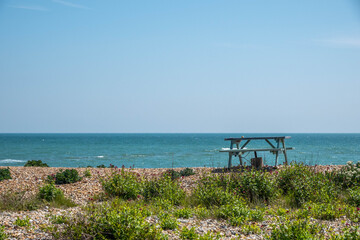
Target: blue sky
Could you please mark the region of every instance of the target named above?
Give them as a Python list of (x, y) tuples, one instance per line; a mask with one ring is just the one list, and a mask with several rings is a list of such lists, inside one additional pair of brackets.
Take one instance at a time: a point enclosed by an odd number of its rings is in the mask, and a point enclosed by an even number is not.
[(356, 1), (321, 0), (287, 1), (209, 1), (139, 1), (61, 0), (2, 0), (0, 7), (0, 132), (205, 132), (360, 132), (360, 3)]

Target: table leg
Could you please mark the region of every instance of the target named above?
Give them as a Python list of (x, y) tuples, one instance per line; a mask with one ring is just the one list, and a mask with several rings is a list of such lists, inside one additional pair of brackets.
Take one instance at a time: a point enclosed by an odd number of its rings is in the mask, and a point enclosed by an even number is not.
[[(280, 152), (276, 151), (275, 165), (276, 167), (278, 162), (278, 157), (279, 153)], [(280, 143), (279, 139), (276, 140), (277, 144), (277, 148), (279, 148)]]
[(284, 152), (285, 161), (286, 166), (288, 163), (287, 158), (287, 154), (286, 150), (285, 143), (284, 139), (280, 140), (282, 141), (282, 144), (284, 149), (283, 154)]
[(232, 155), (233, 155), (230, 151), (229, 153), (229, 157), (228, 168), (230, 169), (232, 166)]

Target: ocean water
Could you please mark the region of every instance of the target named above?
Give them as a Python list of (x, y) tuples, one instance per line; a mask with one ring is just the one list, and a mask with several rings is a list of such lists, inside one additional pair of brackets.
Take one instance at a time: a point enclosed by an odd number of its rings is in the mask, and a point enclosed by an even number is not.
[[(348, 161), (360, 162), (360, 134), (262, 134), (240, 133), (238, 134), (0, 134), (0, 166), (23, 166), (27, 160), (41, 160), (53, 167), (76, 167), (97, 166), (101, 164), (108, 166), (112, 164), (119, 167), (123, 165), (127, 167), (144, 168), (199, 167), (222, 167), (227, 166), (228, 154), (219, 152), (220, 148), (227, 147), (231, 144), (223, 139), (229, 137), (292, 136), (285, 142), (287, 147), (295, 147), (295, 150), (288, 151), (288, 157), (289, 161), (303, 162), (311, 165), (344, 164)], [(257, 157), (263, 157), (266, 164), (274, 165), (275, 154), (259, 152)], [(253, 141), (246, 147), (251, 148), (268, 147), (267, 143), (262, 141)], [(248, 165), (253, 152), (244, 156)], [(282, 153), (279, 158), (279, 163), (283, 163), (284, 159)], [(238, 164), (238, 158), (233, 159), (233, 165)]]

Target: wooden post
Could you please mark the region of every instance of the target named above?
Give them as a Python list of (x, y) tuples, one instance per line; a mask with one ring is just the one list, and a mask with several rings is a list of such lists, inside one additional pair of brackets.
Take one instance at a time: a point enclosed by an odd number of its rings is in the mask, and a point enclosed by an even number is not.
[(285, 144), (285, 140), (284, 139), (280, 140), (282, 141), (282, 144), (284, 149), (283, 154), (284, 152), (285, 161), (286, 166), (288, 164), (287, 157), (286, 149)]
[[(276, 151), (275, 166), (277, 166), (278, 161), (278, 157), (279, 153), (280, 152)], [(277, 148), (279, 148), (280, 142), (280, 140), (278, 139), (276, 139), (277, 144)]]
[(242, 157), (240, 152), (238, 156), (239, 156), (240, 165), (243, 166)]
[(228, 166), (229, 170), (232, 166), (232, 157), (233, 153), (231, 152), (229, 152), (229, 157)]
[[(229, 170), (232, 166), (232, 157), (233, 153), (231, 152), (229, 152), (229, 157), (228, 166)], [(233, 143), (234, 145), (233, 140), (231, 140), (230, 147), (230, 149), (233, 149)]]

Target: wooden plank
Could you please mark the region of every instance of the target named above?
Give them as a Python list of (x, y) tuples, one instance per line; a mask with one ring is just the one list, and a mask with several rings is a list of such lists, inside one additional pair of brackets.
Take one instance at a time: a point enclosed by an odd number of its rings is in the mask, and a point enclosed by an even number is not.
[(230, 140), (233, 141), (250, 140), (257, 140), (274, 139), (288, 139), (292, 137), (290, 136), (279, 136), (275, 137), (251, 137), (235, 138), (227, 138), (223, 139), (226, 141)]
[[(266, 151), (275, 152), (284, 151), (284, 148), (274, 148), (258, 149), (233, 149), (227, 148), (223, 148), (218, 152), (241, 152), (241, 153), (245, 152), (260, 151)], [(286, 150), (292, 150), (296, 148), (293, 147), (290, 147), (286, 148)]]
[(244, 145), (241, 146), (241, 149), (244, 149), (245, 147), (251, 140), (247, 140)]
[(267, 139), (264, 140), (273, 148), (275, 148), (275, 146)]

